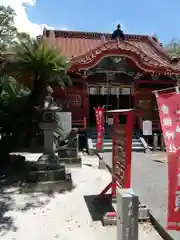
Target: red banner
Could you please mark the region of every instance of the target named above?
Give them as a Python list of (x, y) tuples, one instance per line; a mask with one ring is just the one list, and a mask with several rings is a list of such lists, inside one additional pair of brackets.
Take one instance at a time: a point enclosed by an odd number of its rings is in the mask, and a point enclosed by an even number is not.
[(104, 108), (94, 108), (95, 112), (96, 120), (96, 126), (97, 140), (96, 149), (97, 151), (101, 151), (102, 150), (103, 142), (104, 126)]
[(169, 230), (176, 230), (180, 231), (180, 96), (177, 92), (169, 93), (163, 93), (157, 96), (157, 100), (160, 117), (161, 125), (164, 137), (166, 147), (166, 151), (168, 160), (168, 205), (167, 228)]

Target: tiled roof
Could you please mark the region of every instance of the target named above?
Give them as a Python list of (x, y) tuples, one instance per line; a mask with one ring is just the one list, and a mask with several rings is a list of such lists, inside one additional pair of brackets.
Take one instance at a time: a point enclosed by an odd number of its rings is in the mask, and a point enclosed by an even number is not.
[(79, 66), (83, 65), (91, 64), (94, 60), (97, 55), (104, 51), (105, 53), (105, 48), (109, 50), (113, 49), (117, 49), (117, 45), (118, 43), (118, 48), (122, 50), (122, 52), (130, 53), (134, 54), (142, 61), (137, 64), (142, 64), (142, 69), (149, 69), (149, 71), (153, 71), (157, 72), (161, 69), (162, 71), (166, 71), (172, 73), (180, 73), (180, 67), (178, 64), (172, 63), (170, 57), (165, 50), (161, 45), (155, 38), (143, 35), (125, 35), (125, 40), (117, 42), (116, 40), (112, 41), (111, 38), (111, 34), (103, 33), (76, 32), (68, 31), (53, 31), (45, 30), (44, 36), (48, 37), (49, 41), (53, 41), (60, 50), (62, 54), (70, 58), (71, 58), (72, 64)]

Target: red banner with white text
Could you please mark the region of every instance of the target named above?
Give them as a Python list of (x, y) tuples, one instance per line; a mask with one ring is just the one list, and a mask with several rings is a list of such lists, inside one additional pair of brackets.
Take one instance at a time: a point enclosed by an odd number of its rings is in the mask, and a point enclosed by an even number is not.
[(180, 94), (175, 92), (169, 93), (162, 93), (157, 96), (157, 100), (160, 118), (162, 130), (163, 132), (166, 149), (167, 156), (168, 160), (168, 203), (167, 226), (167, 230), (175, 230), (180, 231)]
[(97, 151), (101, 151), (102, 149), (103, 143), (104, 127), (104, 108), (103, 108), (97, 107), (99, 108), (94, 108), (95, 112), (96, 122), (96, 126), (97, 140), (96, 149)]

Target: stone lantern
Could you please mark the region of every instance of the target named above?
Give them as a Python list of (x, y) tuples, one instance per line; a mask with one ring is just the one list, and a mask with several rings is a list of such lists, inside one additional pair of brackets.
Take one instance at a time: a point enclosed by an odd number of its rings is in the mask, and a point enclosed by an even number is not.
[(52, 164), (56, 163), (59, 164), (59, 157), (55, 154), (54, 143), (54, 139), (53, 132), (56, 127), (57, 127), (56, 114), (58, 112), (61, 110), (59, 107), (52, 105), (50, 107), (44, 108), (43, 117), (42, 115), (42, 120), (39, 125), (42, 130), (43, 130), (44, 138), (44, 151), (42, 155), (39, 159), (38, 161), (43, 161), (45, 164), (45, 162), (51, 165)]

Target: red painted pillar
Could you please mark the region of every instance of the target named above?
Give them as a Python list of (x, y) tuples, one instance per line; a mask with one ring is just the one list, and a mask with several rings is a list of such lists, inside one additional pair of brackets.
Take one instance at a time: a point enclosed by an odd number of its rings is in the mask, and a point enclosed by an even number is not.
[(124, 188), (130, 188), (131, 184), (131, 166), (132, 150), (132, 139), (133, 123), (133, 117), (134, 117), (132, 112), (130, 112), (127, 114), (126, 129), (126, 157), (125, 166), (124, 177), (125, 175), (124, 182)]
[(116, 177), (115, 179), (116, 171), (116, 161), (115, 154), (116, 156), (115, 151), (115, 130), (119, 123), (119, 115), (115, 114), (113, 117), (113, 128), (112, 143), (112, 147), (113, 145), (112, 150), (112, 197), (116, 197)]

